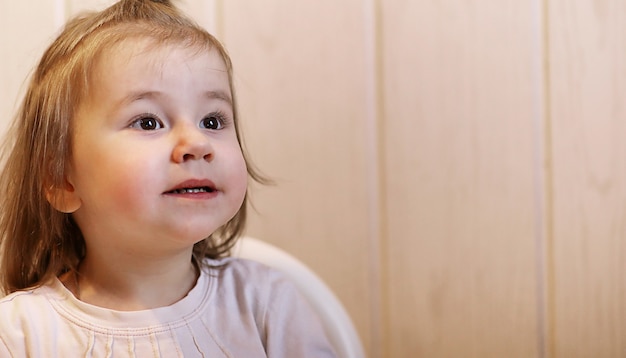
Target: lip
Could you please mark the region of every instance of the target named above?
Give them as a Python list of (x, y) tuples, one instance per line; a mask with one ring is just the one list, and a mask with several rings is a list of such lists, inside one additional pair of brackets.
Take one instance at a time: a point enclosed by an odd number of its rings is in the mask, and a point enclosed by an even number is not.
[[(196, 198), (199, 199), (211, 198), (217, 195), (218, 191), (215, 185), (211, 180), (205, 179), (190, 179), (182, 182), (167, 190), (163, 193), (164, 195), (180, 197)], [(184, 189), (200, 189), (198, 188), (208, 189), (208, 191), (190, 192), (192, 191), (184, 192), (178, 192)]]

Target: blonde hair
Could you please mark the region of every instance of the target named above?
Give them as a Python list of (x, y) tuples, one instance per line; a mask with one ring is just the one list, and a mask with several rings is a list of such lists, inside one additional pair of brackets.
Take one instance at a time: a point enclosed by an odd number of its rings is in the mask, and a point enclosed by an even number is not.
[[(232, 77), (232, 64), (229, 56), (219, 41), (180, 12), (169, 1), (121, 0), (103, 11), (83, 15), (69, 21), (61, 33), (45, 52), (33, 74), (23, 101), (2, 149), (3, 170), (0, 174), (0, 259), (0, 289), (8, 293), (40, 285), (49, 279), (76, 268), (85, 253), (84, 237), (71, 215), (54, 210), (46, 198), (46, 190), (63, 186), (67, 166), (72, 156), (72, 122), (75, 108), (88, 92), (90, 69), (103, 50), (128, 38), (150, 38), (156, 45), (175, 44), (196, 48), (200, 51), (217, 50), (227, 67), (233, 102), (234, 118), (238, 141), (242, 147)], [(226, 256), (245, 226), (247, 194), (243, 204), (232, 219), (207, 238), (194, 245), (193, 259), (200, 264), (205, 257), (216, 259)], [(250, 178), (260, 182), (268, 182), (253, 168), (242, 146)]]

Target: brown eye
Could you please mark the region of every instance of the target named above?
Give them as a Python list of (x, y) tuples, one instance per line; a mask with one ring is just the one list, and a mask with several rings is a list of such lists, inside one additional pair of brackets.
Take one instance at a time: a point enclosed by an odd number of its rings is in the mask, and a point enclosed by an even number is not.
[(213, 130), (217, 130), (222, 128), (223, 124), (223, 120), (220, 115), (215, 114), (211, 114), (203, 118), (200, 123), (200, 127)]
[(157, 118), (150, 116), (146, 116), (137, 119), (131, 123), (130, 127), (133, 128), (144, 130), (154, 130), (158, 129), (163, 128), (163, 126), (161, 122)]

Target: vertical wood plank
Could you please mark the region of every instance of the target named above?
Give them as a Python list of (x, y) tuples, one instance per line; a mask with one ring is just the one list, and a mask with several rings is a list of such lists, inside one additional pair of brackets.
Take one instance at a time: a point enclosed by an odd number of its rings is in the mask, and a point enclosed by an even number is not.
[(203, 27), (213, 35), (217, 37), (218, 25), (217, 0), (187, 0), (176, 3), (179, 8), (195, 20), (199, 25)]
[(537, 46), (534, 42), (536, 7), (532, 3), (509, 0), (479, 2), (459, 0), (422, 2), (381, 0), (384, 92), (384, 117), (381, 127), (385, 145), (385, 195), (387, 199), (385, 277), (387, 288), (386, 357), (532, 357), (540, 354), (538, 327), (537, 257), (534, 233), (533, 140), (533, 124), (536, 120), (536, 68)]
[(57, 15), (62, 12), (58, 2), (46, 1), (42, 3), (33, 1), (16, 1), (0, 0), (0, 135), (4, 135), (6, 129), (18, 108), (27, 85), (27, 79), (57, 30), (59, 20)]
[(66, 10), (68, 17), (74, 16), (82, 12), (97, 11), (101, 10), (111, 5), (117, 1), (115, 0), (66, 0)]
[(222, 38), (233, 57), (244, 135), (253, 159), (278, 184), (273, 187), (255, 187), (252, 192), (253, 210), (250, 218), (249, 233), (284, 248), (305, 262), (328, 283), (348, 309), (368, 350), (370, 346), (369, 332), (371, 328), (370, 255), (368, 224), (368, 191), (377, 189), (367, 187), (367, 170), (365, 122), (366, 117), (365, 62), (365, 41), (362, 4), (359, 0), (300, 2), (273, 0), (258, 2), (228, 0), (222, 3)]
[(626, 3), (620, 0), (587, 1), (554, 0), (549, 2), (551, 113), (553, 140), (553, 232), (554, 240), (552, 326), (551, 344), (554, 357), (626, 357), (626, 133)]

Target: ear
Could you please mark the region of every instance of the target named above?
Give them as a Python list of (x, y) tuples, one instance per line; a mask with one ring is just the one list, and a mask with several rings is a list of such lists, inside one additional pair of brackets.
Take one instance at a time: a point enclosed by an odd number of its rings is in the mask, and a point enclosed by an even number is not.
[(62, 187), (51, 186), (45, 190), (46, 200), (57, 210), (64, 213), (72, 213), (79, 209), (82, 203), (80, 198), (73, 185), (66, 179)]

